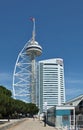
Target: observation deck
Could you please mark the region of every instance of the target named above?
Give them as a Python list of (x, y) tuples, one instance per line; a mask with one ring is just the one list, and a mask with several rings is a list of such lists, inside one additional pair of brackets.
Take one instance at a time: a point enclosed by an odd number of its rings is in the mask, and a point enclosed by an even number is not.
[(26, 52), (29, 57), (31, 55), (40, 56), (42, 52), (42, 48), (38, 43), (37, 41), (32, 42), (34, 41), (30, 41), (30, 42), (26, 48)]

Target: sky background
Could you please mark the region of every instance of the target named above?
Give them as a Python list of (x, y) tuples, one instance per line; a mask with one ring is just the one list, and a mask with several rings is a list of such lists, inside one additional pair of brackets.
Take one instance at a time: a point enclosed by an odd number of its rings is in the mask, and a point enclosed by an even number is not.
[(0, 85), (2, 85), (6, 87), (7, 88), (12, 90), (12, 83), (13, 73), (17, 57), (19, 53), (22, 49), (26, 43), (31, 37), (32, 33), (32, 24), (30, 20), (30, 17), (35, 17), (36, 21), (36, 39), (42, 47), (43, 51), (42, 55), (38, 58), (38, 60), (42, 60), (47, 59), (61, 57), (59, 58), (63, 58), (64, 62), (65, 77), (66, 99), (68, 100), (72, 98), (80, 95), (83, 94), (83, 0), (0, 0)]

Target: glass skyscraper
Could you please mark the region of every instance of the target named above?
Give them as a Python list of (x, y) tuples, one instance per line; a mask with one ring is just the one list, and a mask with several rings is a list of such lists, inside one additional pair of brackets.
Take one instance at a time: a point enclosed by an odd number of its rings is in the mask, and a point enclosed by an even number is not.
[(64, 70), (63, 59), (59, 58), (55, 58), (53, 59), (43, 60), (38, 62), (38, 104), (40, 111), (40, 113), (47, 111), (44, 109), (47, 109), (56, 105), (60, 105), (64, 103), (65, 103), (65, 91), (64, 76)]

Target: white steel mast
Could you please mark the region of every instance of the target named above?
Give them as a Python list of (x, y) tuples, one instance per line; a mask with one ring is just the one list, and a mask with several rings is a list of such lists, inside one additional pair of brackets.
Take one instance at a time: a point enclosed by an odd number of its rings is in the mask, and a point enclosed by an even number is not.
[(36, 60), (36, 57), (41, 55), (42, 51), (42, 47), (39, 45), (37, 41), (35, 41), (35, 18), (32, 18), (33, 26), (32, 36), (31, 40), (28, 41), (25, 45), (21, 51), (18, 55), (15, 66), (13, 76), (13, 97), (17, 99), (23, 100), (27, 102), (31, 102), (36, 104), (36, 79), (37, 81), (36, 77), (37, 73), (36, 67), (37, 69), (35, 58)]
[(27, 55), (30, 57), (31, 65), (32, 63), (31, 68), (31, 74), (32, 72), (31, 79), (31, 99), (32, 103), (36, 103), (36, 77), (37, 79), (36, 74), (37, 72), (36, 67), (37, 69), (36, 65), (36, 61), (35, 60), (37, 56), (41, 55), (42, 51), (42, 49), (40, 45), (39, 45), (37, 41), (35, 41), (35, 18), (32, 18), (33, 24), (32, 38), (30, 44), (27, 46), (26, 51)]

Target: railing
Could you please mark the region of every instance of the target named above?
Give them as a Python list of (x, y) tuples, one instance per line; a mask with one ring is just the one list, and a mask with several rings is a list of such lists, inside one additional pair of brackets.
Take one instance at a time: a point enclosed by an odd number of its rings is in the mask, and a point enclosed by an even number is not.
[(70, 125), (72, 126), (64, 126), (60, 128), (55, 128), (58, 130), (83, 130), (83, 125), (76, 126)]
[(80, 126), (76, 126), (64, 127), (66, 128), (61, 130), (83, 130), (83, 125), (78, 125)]

